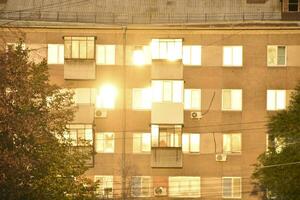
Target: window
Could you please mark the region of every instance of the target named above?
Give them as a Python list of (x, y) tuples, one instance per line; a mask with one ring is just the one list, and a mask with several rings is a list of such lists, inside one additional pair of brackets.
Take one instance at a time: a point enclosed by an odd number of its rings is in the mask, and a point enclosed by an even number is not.
[(133, 153), (149, 153), (151, 150), (151, 134), (149, 133), (134, 133), (133, 136)]
[(240, 89), (223, 89), (222, 92), (222, 110), (225, 111), (241, 111), (242, 109), (242, 90)]
[(286, 46), (267, 46), (267, 61), (268, 66), (285, 66), (286, 64)]
[(180, 176), (174, 177), (169, 177), (169, 196), (172, 197), (200, 197), (200, 177), (196, 177)]
[(74, 97), (73, 97), (76, 104), (95, 104), (96, 98), (96, 89), (94, 88), (75, 88), (74, 90), (73, 88), (75, 95), (74, 93)]
[(298, 11), (298, 0), (288, 0), (288, 11), (293, 12), (293, 11), (296, 12)]
[(223, 184), (223, 198), (241, 198), (241, 181), (241, 177), (223, 177), (222, 186)]
[(186, 153), (199, 153), (200, 151), (200, 134), (186, 134), (186, 133), (182, 135), (182, 151)]
[(152, 125), (151, 128), (152, 143), (152, 147), (180, 147), (181, 145), (181, 140), (182, 126), (180, 125)]
[(95, 140), (95, 151), (98, 153), (114, 153), (114, 133), (110, 132), (106, 132), (102, 133), (96, 133)]
[(107, 85), (103, 85), (100, 89), (99, 95), (95, 98), (97, 98), (96, 107), (99, 108), (107, 109), (111, 109), (115, 108), (115, 107), (117, 92), (116, 88), (112, 85), (108, 84)]
[(115, 52), (116, 46), (114, 45), (96, 45), (97, 52), (96, 63), (100, 65), (114, 65), (115, 63)]
[(147, 64), (151, 64), (151, 51), (149, 47), (150, 46), (137, 46), (133, 51), (132, 63), (135, 65), (139, 65), (139, 66)]
[(64, 64), (64, 45), (62, 44), (48, 44), (48, 64)]
[(93, 141), (93, 132), (92, 125), (73, 124), (69, 124), (71, 125), (67, 125), (68, 132), (64, 133), (64, 138), (70, 140), (73, 146), (81, 146), (92, 145)]
[(200, 110), (201, 108), (201, 90), (199, 89), (185, 89), (184, 92), (184, 108), (187, 110)]
[(149, 88), (133, 88), (132, 91), (132, 108), (135, 110), (146, 110), (151, 109), (152, 103), (151, 93), (151, 89)]
[(65, 56), (64, 54), (65, 59), (94, 59), (95, 55), (95, 37), (64, 37), (65, 44), (64, 42)]
[(151, 46), (152, 55), (152, 59), (162, 59), (175, 60), (182, 59), (182, 39), (152, 39)]
[(226, 46), (224, 47), (223, 48), (223, 66), (242, 66), (243, 62), (243, 50), (242, 46)]
[(132, 179), (132, 196), (135, 197), (150, 197), (152, 192), (151, 183), (151, 177), (147, 176), (133, 176)]
[(267, 90), (267, 110), (270, 111), (281, 110), (286, 108), (286, 90)]
[(98, 183), (96, 190), (96, 194), (102, 198), (112, 198), (113, 196), (113, 176), (95, 176), (94, 179), (95, 182), (99, 182)]
[(236, 133), (232, 134), (223, 134), (223, 152), (226, 153), (230, 153), (228, 154), (235, 153), (241, 153), (241, 134), (239, 133)]
[(201, 65), (201, 46), (183, 46), (183, 56), (182, 60), (184, 65)]
[(155, 102), (166, 102), (181, 103), (183, 98), (183, 81), (175, 80), (153, 80), (152, 83), (152, 100)]
[[(7, 43), (6, 46), (6, 50), (10, 49), (14, 49), (15, 50), (18, 45), (18, 43)], [(23, 50), (27, 49), (26, 48), (25, 43), (22, 43), (21, 48)]]

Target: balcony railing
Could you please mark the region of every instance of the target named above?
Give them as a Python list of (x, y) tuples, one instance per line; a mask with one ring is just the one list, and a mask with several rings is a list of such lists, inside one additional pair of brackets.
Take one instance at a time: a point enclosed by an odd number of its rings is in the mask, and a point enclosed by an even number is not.
[(112, 24), (172, 24), (193, 23), (218, 22), (244, 21), (255, 20), (281, 20), (281, 12), (257, 12), (225, 13), (114, 13), (102, 12), (104, 13), (96, 12), (87, 12), (49, 11), (20, 11), (16, 10), (12, 11), (6, 11), (0, 11), (0, 19), (14, 20), (35, 21), (63, 22), (74, 22), (89, 23)]
[(152, 147), (151, 152), (151, 166), (154, 168), (181, 168), (182, 166), (182, 148), (180, 147)]

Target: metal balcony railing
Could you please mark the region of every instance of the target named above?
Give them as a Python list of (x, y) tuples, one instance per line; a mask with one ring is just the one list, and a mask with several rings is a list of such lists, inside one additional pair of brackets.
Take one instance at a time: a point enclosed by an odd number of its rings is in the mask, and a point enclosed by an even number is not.
[(257, 12), (225, 13), (158, 13), (110, 13), (88, 12), (84, 13), (84, 12), (50, 11), (0, 11), (0, 19), (12, 20), (33, 21), (65, 22), (95, 23), (104, 24), (182, 24), (213, 22), (227, 22), (238, 21), (261, 20), (259, 21), (268, 20), (281, 20), (281, 12)]

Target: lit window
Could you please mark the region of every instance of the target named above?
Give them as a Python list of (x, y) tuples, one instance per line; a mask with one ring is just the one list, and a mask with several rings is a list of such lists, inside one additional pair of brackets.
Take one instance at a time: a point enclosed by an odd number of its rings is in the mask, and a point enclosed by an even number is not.
[(223, 184), (223, 198), (241, 198), (241, 181), (241, 177), (223, 177), (222, 186)]
[(241, 153), (241, 134), (239, 133), (235, 133), (233, 134), (223, 134), (223, 152), (226, 153)]
[(149, 88), (133, 88), (132, 91), (132, 108), (135, 110), (144, 110), (151, 109), (152, 101), (151, 93), (151, 89)]
[(114, 45), (96, 45), (97, 50), (96, 63), (100, 65), (114, 65), (115, 63), (115, 50), (116, 46)]
[(299, 8), (298, 3), (299, 3), (298, 0), (288, 0), (288, 11), (293, 12), (297, 12), (298, 10), (298, 6)]
[(286, 46), (267, 46), (267, 58), (268, 66), (285, 66), (286, 64)]
[(65, 139), (70, 140), (73, 146), (82, 146), (91, 145), (93, 142), (93, 134), (92, 125), (73, 124), (69, 124), (71, 125), (67, 125), (68, 132), (65, 132), (64, 135)]
[(64, 64), (64, 45), (62, 44), (48, 44), (48, 64)]
[(152, 83), (152, 98), (154, 102), (166, 102), (181, 103), (183, 98), (183, 81), (171, 80), (153, 80)]
[(149, 153), (151, 150), (151, 134), (149, 133), (134, 133), (133, 136), (133, 153)]
[(75, 93), (74, 96), (74, 100), (76, 104), (95, 104), (96, 98), (96, 89), (94, 88), (77, 88), (73, 89)]
[(115, 106), (116, 99), (117, 93), (117, 91), (115, 87), (111, 85), (105, 85), (100, 88), (100, 93), (97, 97), (96, 107), (99, 108), (109, 109), (113, 109)]
[(184, 65), (201, 65), (201, 46), (183, 46), (183, 56), (182, 61)]
[(223, 49), (223, 66), (242, 66), (243, 62), (243, 50), (242, 46), (224, 46)]
[(173, 176), (169, 177), (169, 196), (172, 197), (200, 197), (200, 177), (196, 177), (180, 176), (171, 177)]
[(181, 139), (180, 141), (182, 130), (182, 126), (180, 125), (152, 125), (151, 128), (152, 143), (152, 147), (180, 147), (181, 145)]
[(64, 47), (64, 55), (65, 59), (94, 59), (95, 55), (95, 37), (64, 37), (64, 42), (65, 40)]
[(187, 110), (200, 110), (201, 108), (201, 90), (199, 89), (185, 89), (184, 92), (184, 108)]
[(135, 197), (150, 197), (152, 192), (151, 183), (151, 177), (149, 176), (133, 176), (132, 179), (132, 196)]
[(98, 182), (97, 189), (96, 187), (96, 191), (97, 197), (98, 195), (101, 199), (104, 198), (112, 198), (113, 196), (113, 176), (95, 176), (94, 179), (95, 182)]
[(95, 140), (95, 151), (98, 153), (113, 153), (114, 151), (114, 133), (110, 132), (105, 132), (103, 133), (96, 133)]
[(139, 66), (147, 64), (151, 64), (152, 61), (151, 56), (151, 51), (149, 46), (138, 46), (140, 47), (136, 47), (133, 52), (132, 63), (135, 65), (139, 65)]
[(242, 109), (242, 90), (240, 89), (223, 89), (222, 92), (222, 110), (225, 111), (241, 111)]
[(200, 151), (200, 134), (183, 134), (182, 137), (182, 151), (186, 153), (199, 153)]
[(272, 111), (277, 110), (281, 110), (286, 108), (286, 90), (267, 90), (267, 110)]
[(152, 55), (152, 59), (162, 59), (175, 60), (182, 59), (182, 39), (152, 39), (151, 45)]

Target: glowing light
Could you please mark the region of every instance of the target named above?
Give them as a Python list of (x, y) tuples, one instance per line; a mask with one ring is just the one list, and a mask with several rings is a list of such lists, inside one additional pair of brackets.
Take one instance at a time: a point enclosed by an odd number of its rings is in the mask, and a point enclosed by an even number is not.
[(142, 48), (137, 48), (139, 49), (134, 50), (133, 57), (133, 62), (135, 65), (139, 65), (140, 66), (145, 65), (145, 56), (144, 52)]
[(97, 95), (96, 107), (99, 108), (113, 109), (115, 107), (115, 103), (117, 94), (117, 89), (112, 85), (106, 84), (108, 85), (104, 85), (100, 88), (100, 92), (98, 96)]

